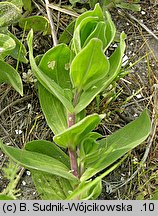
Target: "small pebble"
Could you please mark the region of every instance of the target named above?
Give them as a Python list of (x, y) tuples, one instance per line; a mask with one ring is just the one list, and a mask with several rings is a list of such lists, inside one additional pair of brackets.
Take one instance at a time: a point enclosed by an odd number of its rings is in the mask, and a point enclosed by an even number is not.
[(31, 172), (30, 174), (30, 171), (26, 171), (27, 176), (30, 176)]
[(137, 117), (138, 117), (138, 114), (136, 113), (132, 116)]
[(141, 11), (141, 14), (144, 15), (147, 13), (145, 11)]
[(18, 135), (22, 134), (23, 131), (21, 130), (15, 130), (15, 133)]
[(22, 184), (24, 187), (26, 184), (26, 183), (23, 179)]
[(138, 99), (142, 98), (142, 95), (141, 94), (137, 94), (136, 96)]

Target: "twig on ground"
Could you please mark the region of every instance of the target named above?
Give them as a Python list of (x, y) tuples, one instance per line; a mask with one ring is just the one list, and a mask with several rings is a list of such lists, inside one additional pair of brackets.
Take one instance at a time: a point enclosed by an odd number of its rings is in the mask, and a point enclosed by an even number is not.
[(30, 99), (32, 96), (33, 95), (28, 95), (28, 96), (18, 99), (15, 101), (14, 101), (7, 106), (2, 110), (0, 111), (0, 115), (1, 115), (9, 108), (17, 104)]
[(46, 8), (47, 14), (50, 24), (52, 37), (54, 46), (56, 46), (58, 44), (57, 39), (55, 28), (53, 20), (52, 21), (51, 11), (49, 7), (49, 1), (47, 0), (45, 0), (45, 2), (46, 6), (45, 4)]

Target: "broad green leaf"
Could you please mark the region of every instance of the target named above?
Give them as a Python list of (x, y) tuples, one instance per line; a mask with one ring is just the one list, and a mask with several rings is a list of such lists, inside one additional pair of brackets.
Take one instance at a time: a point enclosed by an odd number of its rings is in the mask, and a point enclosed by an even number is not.
[(28, 61), (26, 57), (27, 53), (25, 46), (22, 44), (20, 40), (11, 33), (9, 31), (9, 35), (13, 40), (14, 38), (14, 40), (16, 44), (15, 48), (14, 48), (10, 54), (13, 58), (17, 59), (21, 62), (25, 63), (26, 65), (28, 62)]
[(9, 2), (15, 5), (21, 10), (23, 5), (23, 1), (21, 0), (7, 0), (7, 2)]
[(42, 16), (32, 16), (25, 18), (21, 18), (19, 21), (19, 26), (22, 28), (26, 28), (24, 29), (29, 30), (33, 29), (33, 31), (40, 31), (44, 32), (45, 35), (48, 32), (49, 28), (49, 23), (48, 19)]
[(71, 191), (73, 191), (73, 189), (69, 181), (66, 179), (46, 173), (33, 170), (31, 172), (34, 183), (39, 195), (42, 200), (65, 200)]
[(24, 9), (30, 12), (32, 11), (32, 0), (21, 0), (23, 1)]
[(0, 194), (0, 200), (14, 200), (12, 197), (2, 194)]
[(112, 20), (109, 12), (107, 11), (105, 12), (106, 20), (106, 31), (105, 36), (106, 34), (107, 43), (106, 48), (105, 46), (104, 51), (108, 50), (107, 49), (113, 41), (116, 33), (116, 29), (114, 24)]
[(43, 140), (36, 140), (26, 143), (25, 148), (28, 151), (40, 153), (54, 158), (55, 159), (56, 159), (63, 163), (68, 167), (70, 167), (70, 163), (69, 158), (55, 143), (49, 141)]
[(125, 154), (140, 144), (147, 138), (151, 131), (151, 122), (148, 114), (146, 110), (138, 117), (138, 118), (124, 127), (106, 138), (99, 141), (100, 147), (97, 151), (92, 153), (85, 158), (85, 162), (87, 162), (87, 169), (84, 173), (81, 178), (81, 181), (85, 181), (93, 176), (97, 173), (106, 168), (117, 160)]
[(12, 86), (16, 91), (20, 93), (21, 96), (23, 96), (23, 87), (21, 78), (17, 71), (11, 66), (5, 62), (0, 60), (0, 83), (3, 83), (4, 82), (9, 84), (12, 85)]
[[(39, 67), (43, 72), (45, 74), (53, 80), (61, 87), (67, 91), (67, 89), (72, 89), (69, 73), (69, 67), (71, 59), (71, 52), (69, 48), (65, 45), (61, 44), (51, 49), (47, 52), (45, 53), (40, 62)], [(67, 127), (66, 111), (64, 107), (60, 101), (40, 84), (39, 85), (38, 87), (39, 91), (39, 96), (41, 107), (46, 119), (49, 126), (54, 133), (55, 134), (57, 134), (66, 129)], [(72, 95), (69, 99), (72, 100)], [(71, 95), (73, 91), (70, 90)]]
[(100, 80), (93, 86), (87, 90), (82, 93), (79, 99), (79, 101), (76, 107), (75, 108), (75, 113), (78, 113), (87, 107), (90, 102), (102, 91), (110, 85), (115, 79), (118, 75), (120, 71), (120, 68), (122, 64), (122, 58), (124, 54), (125, 48), (125, 36), (124, 32), (123, 32), (120, 37), (120, 44), (113, 54), (111, 56), (109, 59), (110, 64), (110, 68), (107, 74), (104, 79)]
[(16, 45), (14, 40), (9, 36), (5, 34), (1, 34), (0, 32), (0, 57), (2, 54), (2, 58), (4, 55), (4, 58), (7, 54), (11, 54), (9, 53), (14, 49)]
[(50, 78), (45, 74), (44, 74), (42, 70), (40, 70), (38, 66), (37, 66), (33, 56), (33, 49), (32, 45), (33, 35), (33, 31), (31, 30), (28, 35), (27, 39), (29, 48), (29, 53), (30, 63), (35, 76), (36, 76), (39, 82), (52, 94), (57, 97), (69, 112), (73, 113), (74, 109), (73, 105), (72, 104), (67, 96), (67, 95), (63, 89), (53, 80)]
[(76, 177), (71, 173), (69, 169), (66, 165), (62, 163), (58, 160), (46, 155), (40, 153), (27, 151), (25, 150), (21, 150), (13, 147), (9, 147), (5, 145), (0, 141), (0, 146), (2, 150), (7, 155), (14, 161), (29, 169), (33, 169), (39, 171), (41, 171), (62, 177), (73, 181), (76, 182), (78, 181)]
[[(57, 176), (43, 172), (35, 171), (36, 170), (31, 170), (31, 175), (32, 177), (37, 190), (41, 198), (45, 200), (64, 200), (69, 194), (68, 192), (73, 190), (71, 184), (67, 179)], [(48, 156), (53, 157), (57, 159), (68, 167), (70, 167), (69, 157), (58, 147), (53, 143), (45, 140), (36, 140), (34, 141), (29, 142), (25, 145), (25, 149), (29, 151), (41, 153)]]
[(66, 113), (65, 109), (62, 103), (53, 95), (48, 91), (39, 83), (38, 84), (38, 93), (41, 107), (47, 122), (48, 126), (50, 127), (54, 134), (58, 134), (59, 133), (67, 128), (67, 124)]
[(94, 87), (96, 82), (102, 79), (103, 79), (108, 72), (109, 70), (109, 63), (103, 52), (102, 47), (102, 42), (98, 39), (94, 38), (96, 39), (91, 39), (91, 40), (86, 47), (82, 49), (82, 50), (74, 59), (71, 65), (70, 72), (71, 77), (74, 87), (77, 88), (78, 92), (80, 92), (83, 88), (83, 90), (87, 90), (88, 88), (92, 87), (92, 84)]
[(13, 4), (9, 2), (0, 2), (0, 27), (5, 26), (7, 26), (18, 20), (21, 15), (21, 10)]
[(99, 123), (104, 116), (103, 115), (93, 114), (86, 117), (82, 120), (74, 125), (63, 132), (55, 136), (54, 137), (54, 141), (59, 145), (66, 148), (69, 147), (73, 149), (75, 149), (77, 145), (79, 145), (84, 138), (85, 138), (87, 134), (93, 130)]
[(84, 45), (85, 47), (92, 38), (97, 38), (101, 40), (103, 44), (103, 48), (104, 50), (107, 44), (106, 33), (105, 35), (106, 31), (106, 23), (102, 21), (99, 21), (94, 30), (89, 36), (89, 38), (88, 36), (85, 42), (84, 41)]
[(63, 44), (60, 44), (55, 47), (47, 51), (43, 56), (40, 62), (39, 67), (46, 75), (55, 81), (58, 85), (64, 89), (71, 89), (71, 83), (69, 74), (69, 70), (71, 61), (71, 51), (69, 47), (67, 45)]

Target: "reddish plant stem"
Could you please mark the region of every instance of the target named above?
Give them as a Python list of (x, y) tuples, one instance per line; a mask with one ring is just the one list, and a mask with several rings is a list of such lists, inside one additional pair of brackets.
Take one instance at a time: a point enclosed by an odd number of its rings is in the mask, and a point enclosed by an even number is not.
[[(77, 161), (76, 156), (76, 150), (71, 149), (73, 148), (68, 148), (69, 155), (70, 159), (71, 168), (73, 175), (77, 177), (78, 178), (79, 178), (78, 169)], [(75, 114), (73, 113), (69, 113), (68, 116), (68, 127), (70, 127), (74, 125), (75, 123)]]
[[(78, 169), (77, 158), (76, 149), (68, 148), (70, 160), (71, 168), (73, 175), (77, 177), (78, 179), (79, 177)], [(76, 119), (75, 113), (69, 113), (68, 116), (68, 127), (70, 127), (74, 125), (76, 120), (75, 117)], [(77, 105), (79, 96), (80, 93), (77, 90), (74, 95), (73, 102), (74, 108)]]

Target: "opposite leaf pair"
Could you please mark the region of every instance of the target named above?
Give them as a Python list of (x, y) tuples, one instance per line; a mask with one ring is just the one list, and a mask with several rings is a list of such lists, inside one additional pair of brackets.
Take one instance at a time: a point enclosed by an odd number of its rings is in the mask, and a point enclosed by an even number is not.
[[(77, 18), (72, 39), (70, 45), (60, 44), (48, 51), (38, 60), (39, 64), (37, 65), (37, 59), (34, 59), (32, 41), (33, 43), (33, 31), (29, 32), (28, 39), (30, 63), (34, 74), (38, 80), (38, 91), (41, 107), (49, 126), (55, 135), (54, 138), (55, 143), (42, 140), (34, 141), (27, 143), (24, 150), (15, 149), (1, 144), (2, 150), (12, 158), (12, 159), (31, 170), (34, 182), (39, 193), (43, 199), (96, 199), (102, 191), (102, 178), (118, 166), (123, 161), (120, 161), (109, 168), (108, 167), (130, 150), (145, 140), (149, 134), (151, 129), (151, 123), (147, 111), (144, 111), (140, 117), (123, 128), (106, 138), (101, 139), (101, 135), (93, 131), (105, 115), (92, 114), (85, 117), (85, 109), (90, 103), (99, 93), (107, 88), (119, 75), (125, 48), (125, 33), (120, 34), (120, 43), (117, 48), (110, 57), (106, 57), (104, 53), (108, 48), (114, 39), (116, 29), (108, 12), (104, 15), (98, 3), (92, 11), (88, 11)], [(69, 157), (57, 146), (65, 147), (65, 152), (68, 148)], [(137, 132), (141, 126), (141, 132)], [(102, 170), (102, 174), (98, 174)], [(97, 173), (98, 177), (94, 177)]]

